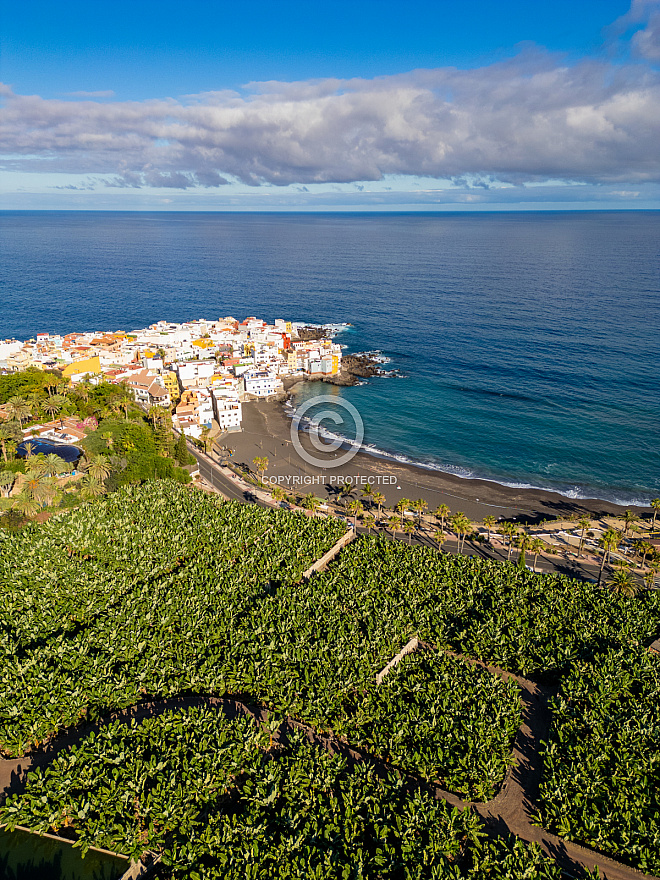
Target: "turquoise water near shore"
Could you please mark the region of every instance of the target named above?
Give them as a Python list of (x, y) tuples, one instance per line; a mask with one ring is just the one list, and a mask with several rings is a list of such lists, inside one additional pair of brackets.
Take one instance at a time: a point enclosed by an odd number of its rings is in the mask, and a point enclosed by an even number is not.
[[(256, 315), (353, 324), (336, 338), (351, 351), (379, 348), (404, 377), (374, 379), (359, 387), (322, 390), (356, 405), (365, 424), (365, 443), (376, 450), (463, 476), (485, 477), (506, 484), (554, 489), (575, 497), (599, 497), (626, 503), (642, 503), (660, 495), (660, 212), (389, 215), (164, 214), (4, 212), (0, 336), (29, 337), (40, 331), (62, 332), (74, 329), (134, 329), (160, 319)], [(302, 398), (319, 392), (318, 383), (308, 384)]]

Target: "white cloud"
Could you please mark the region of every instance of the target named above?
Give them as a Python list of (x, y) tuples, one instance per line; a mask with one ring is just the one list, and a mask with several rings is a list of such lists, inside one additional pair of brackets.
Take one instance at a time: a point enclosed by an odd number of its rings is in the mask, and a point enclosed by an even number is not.
[[(59, 100), (13, 94), (6, 88), (0, 142), (8, 170), (103, 174), (106, 187), (216, 188), (234, 179), (250, 185), (335, 184), (376, 181), (395, 174), (480, 182), (483, 187), (503, 181), (515, 185), (549, 180), (636, 185), (660, 180), (660, 74), (646, 63), (618, 64), (588, 60), (572, 67), (543, 51), (526, 49), (513, 59), (476, 70), (442, 68), (371, 79), (252, 83), (243, 94), (225, 91), (173, 99), (130, 101)], [(647, 28), (632, 35), (652, 45), (651, 29), (658, 4), (638, 1), (630, 13), (643, 18)]]

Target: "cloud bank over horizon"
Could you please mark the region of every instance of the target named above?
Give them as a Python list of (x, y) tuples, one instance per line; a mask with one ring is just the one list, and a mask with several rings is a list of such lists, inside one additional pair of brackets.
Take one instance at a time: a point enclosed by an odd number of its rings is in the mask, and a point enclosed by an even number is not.
[[(628, 13), (608, 28), (610, 54), (569, 65), (563, 57), (526, 45), (512, 59), (475, 69), (436, 68), (374, 78), (249, 83), (243, 92), (223, 91), (144, 101), (94, 100), (113, 96), (113, 92), (77, 93), (68, 100), (21, 95), (4, 85), (0, 145), (6, 171), (95, 175), (93, 184), (62, 186), (58, 189), (121, 188), (163, 188), (175, 190), (224, 187), (237, 182), (251, 187), (374, 182), (393, 176), (434, 178), (488, 187), (494, 184), (520, 185), (559, 182), (614, 186), (617, 194), (634, 194), (637, 187), (660, 182), (660, 73), (654, 65), (660, 58), (660, 3), (636, 0)], [(627, 46), (628, 58), (617, 58), (613, 46)]]

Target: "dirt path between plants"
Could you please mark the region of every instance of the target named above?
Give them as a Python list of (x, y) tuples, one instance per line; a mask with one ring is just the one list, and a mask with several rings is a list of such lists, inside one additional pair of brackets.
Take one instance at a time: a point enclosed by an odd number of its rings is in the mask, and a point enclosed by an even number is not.
[[(404, 778), (411, 793), (420, 788), (460, 810), (472, 808), (482, 817), (489, 832), (494, 835), (512, 834), (527, 842), (536, 842), (572, 876), (584, 876), (584, 869), (598, 868), (602, 877), (608, 880), (659, 880), (600, 854), (558, 837), (531, 824), (542, 771), (540, 742), (547, 737), (552, 719), (549, 701), (557, 689), (546, 688), (501, 669), (453, 652), (445, 652), (507, 680), (514, 680), (519, 684), (523, 719), (513, 744), (513, 764), (506, 773), (501, 789), (494, 799), (485, 803), (472, 803), (414, 774), (403, 771), (377, 757), (334, 736), (319, 734), (314, 728), (288, 716), (273, 736), (273, 742), (285, 744), (293, 731), (303, 732), (310, 743), (345, 759), (350, 766), (368, 760), (379, 775), (386, 776), (397, 770)], [(29, 772), (50, 763), (58, 754), (109, 723), (117, 720), (126, 723), (155, 717), (167, 711), (203, 707), (218, 708), (229, 718), (249, 717), (259, 724), (266, 724), (270, 713), (264, 706), (254, 703), (247, 694), (232, 698), (212, 696), (185, 696), (149, 700), (110, 714), (103, 719), (67, 730), (25, 757), (0, 759), (0, 805), (10, 796), (24, 790)], [(432, 647), (419, 643), (422, 649)]]

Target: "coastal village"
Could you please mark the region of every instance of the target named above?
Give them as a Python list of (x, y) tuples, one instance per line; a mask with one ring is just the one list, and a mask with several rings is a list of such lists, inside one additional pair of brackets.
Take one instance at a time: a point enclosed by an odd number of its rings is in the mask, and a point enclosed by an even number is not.
[[(179, 435), (209, 453), (227, 443), (226, 435), (243, 432), (244, 403), (286, 399), (288, 389), (302, 380), (323, 381), (340, 385), (355, 384), (359, 377), (383, 374), (376, 353), (342, 356), (342, 347), (334, 338), (343, 325), (326, 327), (279, 319), (270, 324), (262, 319), (225, 317), (217, 320), (197, 319), (181, 323), (159, 321), (142, 330), (107, 332), (72, 332), (62, 335), (41, 332), (28, 341), (8, 340), (0, 341), (0, 376), (37, 369), (52, 377), (51, 391), (65, 386), (73, 391), (113, 385), (156, 423), (162, 416)], [(558, 558), (581, 560), (593, 568), (582, 576), (594, 576), (605, 559), (627, 565), (633, 562), (655, 579), (660, 542), (654, 523), (641, 522), (627, 510), (627, 518), (572, 514), (543, 521), (521, 532), (516, 524), (490, 514), (481, 522), (441, 505), (432, 515), (425, 512), (429, 505), (423, 498), (412, 501), (400, 495), (390, 509), (381, 510), (386, 498), (368, 484), (361, 501), (354, 497), (357, 487), (334, 487), (338, 495), (321, 500), (309, 492), (298, 500), (275, 482), (264, 483), (263, 476), (270, 463), (261, 453), (239, 474), (234, 462), (224, 475), (263, 502), (306, 508), (311, 514), (340, 516), (364, 528), (404, 534), (449, 550), (455, 535), (456, 550), (461, 553), (466, 535), (471, 536), (474, 551), (484, 544), (490, 552), (510, 560), (515, 547), (523, 560), (527, 549), (536, 566), (539, 555), (554, 569)], [(72, 417), (58, 410), (57, 393), (38, 406), (43, 418), (31, 417), (21, 429), (24, 443), (43, 442), (78, 447), (97, 423), (94, 418)], [(16, 422), (16, 398), (0, 405), (0, 423)], [(15, 480), (12, 493), (20, 498), (22, 481)], [(653, 500), (656, 515), (660, 502)], [(180, 465), (188, 459), (184, 450)]]
[[(34, 368), (60, 371), (63, 379), (74, 385), (81, 382), (123, 384), (131, 390), (137, 402), (147, 407), (163, 407), (171, 410), (174, 427), (193, 439), (241, 430), (242, 405), (245, 401), (272, 398), (282, 394), (286, 380), (326, 380), (344, 384), (351, 381), (342, 376), (342, 347), (332, 339), (332, 331), (280, 319), (271, 324), (253, 316), (240, 322), (231, 316), (217, 320), (199, 319), (181, 323), (159, 321), (146, 328), (127, 332), (73, 332), (63, 335), (39, 333), (29, 341), (7, 340), (0, 342), (0, 372), (11, 372)], [(39, 437), (75, 443), (79, 438), (73, 425), (64, 425), (57, 421), (40, 426)]]

